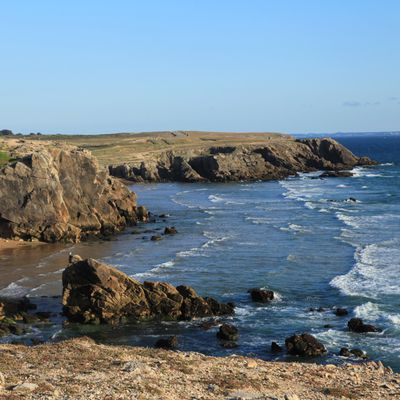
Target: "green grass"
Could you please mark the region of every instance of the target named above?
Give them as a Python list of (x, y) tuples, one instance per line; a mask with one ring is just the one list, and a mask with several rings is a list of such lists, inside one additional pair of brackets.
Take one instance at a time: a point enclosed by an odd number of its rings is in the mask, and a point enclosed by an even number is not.
[(6, 165), (11, 159), (8, 153), (4, 151), (0, 150), (0, 167)]

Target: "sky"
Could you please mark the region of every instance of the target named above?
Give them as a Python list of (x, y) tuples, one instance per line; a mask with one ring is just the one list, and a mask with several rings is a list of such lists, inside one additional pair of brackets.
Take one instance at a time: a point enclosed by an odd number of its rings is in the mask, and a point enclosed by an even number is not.
[(19, 0), (0, 2), (0, 129), (11, 129), (15, 132), (70, 133), (95, 133), (176, 130), (309, 132), (383, 131), (400, 130), (400, 0), (151, 0), (131, 1), (73, 0)]

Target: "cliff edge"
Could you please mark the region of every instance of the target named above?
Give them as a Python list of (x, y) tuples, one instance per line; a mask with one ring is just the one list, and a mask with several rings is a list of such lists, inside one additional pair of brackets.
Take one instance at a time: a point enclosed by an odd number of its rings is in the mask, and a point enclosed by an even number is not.
[(62, 241), (75, 242), (85, 238), (90, 235), (103, 235), (119, 231), (129, 224), (133, 224), (137, 221), (136, 208), (136, 196), (117, 180), (111, 177), (106, 169), (100, 167), (90, 152), (69, 145), (52, 142), (36, 142), (21, 140), (10, 140), (3, 143), (3, 153), (7, 152), (8, 158), (7, 163), (0, 168), (0, 237), (12, 239), (37, 240), (48, 242)]
[(196, 182), (208, 181), (216, 182), (267, 180), (282, 179), (300, 172), (307, 172), (319, 170), (346, 170), (358, 165), (373, 165), (373, 161), (366, 157), (357, 157), (351, 151), (332, 139), (310, 139), (296, 140), (290, 137), (271, 136), (267, 142), (256, 144), (232, 144), (218, 145), (212, 144), (196, 146), (189, 148), (173, 148), (141, 153), (141, 158), (130, 162), (113, 164), (108, 167), (111, 175), (136, 182), (163, 182), (167, 181)]

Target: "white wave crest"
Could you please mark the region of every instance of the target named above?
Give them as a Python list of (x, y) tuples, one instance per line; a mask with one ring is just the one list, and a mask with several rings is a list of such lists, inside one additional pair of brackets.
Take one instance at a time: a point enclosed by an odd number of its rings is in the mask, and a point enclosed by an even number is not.
[(377, 244), (373, 244), (357, 248), (354, 256), (356, 262), (353, 268), (346, 274), (335, 277), (330, 283), (332, 286), (337, 288), (346, 295), (353, 296), (360, 296), (375, 299), (382, 295), (400, 295), (400, 287), (398, 284), (398, 279), (400, 260), (400, 244), (398, 240), (384, 242)]

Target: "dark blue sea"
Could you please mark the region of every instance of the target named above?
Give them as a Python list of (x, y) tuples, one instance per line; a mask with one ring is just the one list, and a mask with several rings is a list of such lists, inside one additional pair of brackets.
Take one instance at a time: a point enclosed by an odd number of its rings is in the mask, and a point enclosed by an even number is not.
[[(36, 329), (25, 338), (39, 337), (50, 341), (83, 334), (91, 335), (100, 342), (152, 346), (159, 336), (178, 335), (181, 349), (216, 355), (243, 354), (269, 359), (289, 359), (269, 352), (271, 341), (283, 344), (285, 338), (297, 332), (310, 332), (322, 341), (329, 351), (329, 356), (313, 361), (341, 363), (345, 360), (336, 355), (341, 347), (360, 348), (366, 351), (371, 359), (380, 360), (400, 371), (400, 135), (358, 136), (342, 136), (335, 137), (356, 154), (369, 156), (381, 163), (373, 167), (355, 167), (351, 178), (314, 179), (319, 173), (303, 174), (283, 181), (221, 184), (153, 184), (132, 186), (142, 204), (146, 205), (154, 214), (168, 214), (167, 220), (130, 229), (109, 242), (95, 242), (73, 245), (49, 245), (6, 252), (0, 255), (0, 295), (16, 295), (27, 294), (44, 309), (60, 310), (59, 300), (41, 296), (58, 295), (61, 291), (60, 276), (70, 251), (97, 258), (114, 265), (139, 280), (158, 280), (191, 285), (203, 296), (213, 296), (222, 301), (232, 301), (237, 305), (235, 317), (225, 319), (239, 328), (240, 336), (237, 349), (222, 348), (216, 338), (217, 326), (205, 331), (199, 322), (153, 322), (114, 327), (62, 327), (62, 317), (55, 318), (52, 325)], [(363, 334), (349, 333), (346, 322), (353, 316), (382, 328), (383, 333)], [(252, 287), (268, 288), (276, 292), (276, 299), (265, 305), (252, 303), (247, 292)], [(150, 236), (167, 226), (174, 225), (180, 233), (158, 242), (149, 241)], [(350, 313), (347, 317), (337, 317), (333, 312), (333, 307), (347, 307)], [(313, 312), (308, 309), (323, 307), (325, 311)]]

